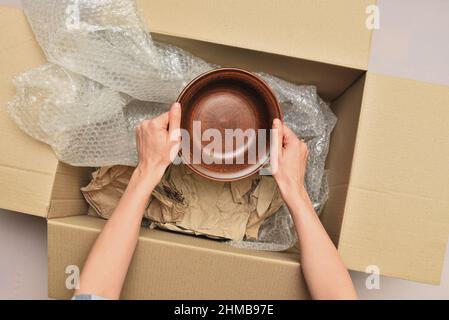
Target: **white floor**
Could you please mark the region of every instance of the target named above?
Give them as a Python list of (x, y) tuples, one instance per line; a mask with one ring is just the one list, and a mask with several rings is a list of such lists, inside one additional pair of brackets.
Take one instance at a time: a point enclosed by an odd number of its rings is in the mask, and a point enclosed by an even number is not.
[(0, 209), (0, 299), (47, 299), (47, 240), (46, 223), (45, 219), (22, 214), (14, 213)]
[[(369, 70), (393, 76), (449, 85), (449, 41), (449, 0), (377, 0), (380, 11), (380, 29), (373, 34)], [(44, 219), (0, 210), (0, 299), (47, 299), (47, 268), (46, 223)], [(366, 274), (355, 272), (351, 273), (361, 299), (449, 299), (449, 246), (446, 251), (446, 259), (440, 286), (432, 286), (395, 279), (380, 277), (380, 290), (369, 290), (365, 288)], [(0, 5), (20, 6), (20, 0), (0, 0)]]

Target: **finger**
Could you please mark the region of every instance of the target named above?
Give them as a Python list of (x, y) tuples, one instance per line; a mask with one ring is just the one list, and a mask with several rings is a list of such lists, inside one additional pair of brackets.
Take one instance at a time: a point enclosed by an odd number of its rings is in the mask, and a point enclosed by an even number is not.
[(179, 132), (181, 121), (181, 107), (180, 103), (176, 102), (172, 106), (169, 113), (169, 137), (171, 141), (178, 141), (180, 136), (180, 132)]
[(294, 141), (298, 139), (294, 132), (286, 125), (284, 123), (283, 128), (283, 144), (286, 146), (290, 144)]
[(274, 119), (272, 126), (273, 129), (271, 137), (270, 154), (270, 162), (271, 172), (274, 176), (277, 174), (279, 166), (279, 161), (282, 155), (282, 143), (283, 131), (282, 122), (278, 119)]
[(152, 119), (152, 120), (156, 125), (159, 128), (168, 129), (169, 121), (169, 112), (165, 112), (158, 116)]
[(283, 135), (284, 135), (283, 131), (283, 127), (282, 122), (278, 119), (274, 119), (272, 128), (273, 126), (275, 137), (274, 135), (275, 142), (274, 140), (275, 144), (274, 146), (276, 149), (276, 153), (277, 151), (278, 156), (282, 155), (283, 141)]
[(139, 155), (141, 151), (141, 132), (142, 128), (141, 125), (138, 125), (136, 128), (135, 132), (136, 146), (138, 153)]

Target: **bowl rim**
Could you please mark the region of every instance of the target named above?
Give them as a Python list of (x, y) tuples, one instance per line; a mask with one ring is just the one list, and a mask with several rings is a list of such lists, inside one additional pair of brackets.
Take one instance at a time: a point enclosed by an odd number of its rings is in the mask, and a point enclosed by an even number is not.
[[(182, 99), (188, 90), (198, 81), (210, 75), (215, 73), (226, 72), (235, 72), (244, 74), (257, 81), (262, 85), (273, 98), (275, 102), (276, 111), (278, 112), (280, 121), (283, 121), (283, 113), (276, 95), (271, 87), (262, 79), (257, 75), (252, 72), (240, 68), (228, 67), (223, 68), (215, 68), (207, 71), (197, 76), (190, 81), (185, 86), (178, 96), (176, 102), (180, 103)], [(270, 151), (267, 152), (267, 159), (259, 163), (255, 169), (250, 172), (238, 177), (234, 178), (219, 178), (208, 175), (198, 170), (191, 164), (186, 161), (182, 154), (181, 149), (178, 153), (183, 163), (192, 171), (200, 176), (213, 181), (223, 182), (227, 182), (238, 181), (253, 175), (262, 169), (267, 163), (270, 159)]]

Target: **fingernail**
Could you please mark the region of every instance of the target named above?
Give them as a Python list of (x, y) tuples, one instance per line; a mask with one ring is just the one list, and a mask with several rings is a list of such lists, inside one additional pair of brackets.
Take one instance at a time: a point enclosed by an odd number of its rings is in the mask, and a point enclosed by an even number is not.
[(181, 104), (179, 102), (175, 102), (173, 106), (173, 108), (178, 109), (182, 108), (181, 107)]
[(279, 128), (280, 126), (280, 120), (277, 118), (273, 120), (273, 124), (274, 128)]

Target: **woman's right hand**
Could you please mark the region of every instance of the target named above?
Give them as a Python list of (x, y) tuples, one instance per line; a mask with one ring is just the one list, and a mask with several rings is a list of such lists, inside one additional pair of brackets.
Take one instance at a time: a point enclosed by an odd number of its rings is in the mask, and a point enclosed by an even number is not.
[(275, 146), (276, 150), (270, 154), (275, 155), (275, 159), (271, 159), (272, 165), (272, 173), (278, 185), (283, 198), (287, 204), (292, 198), (297, 198), (298, 194), (302, 196), (307, 196), (304, 184), (304, 178), (306, 170), (308, 151), (306, 143), (298, 138), (292, 130), (286, 125), (282, 123), (279, 119), (275, 119), (272, 126), (277, 139)]

